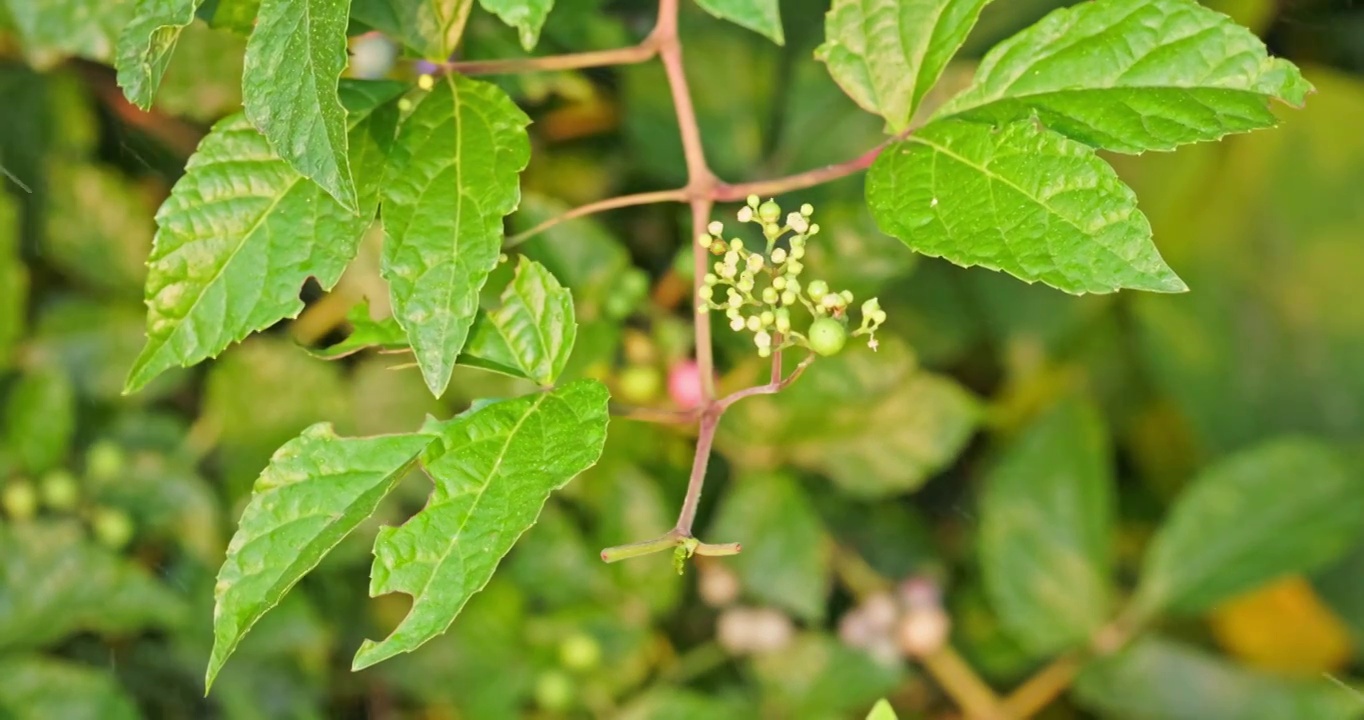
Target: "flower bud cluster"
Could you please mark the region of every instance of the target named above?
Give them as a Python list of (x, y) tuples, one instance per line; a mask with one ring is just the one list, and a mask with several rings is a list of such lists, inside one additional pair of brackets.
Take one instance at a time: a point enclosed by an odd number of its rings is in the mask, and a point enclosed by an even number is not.
[[(814, 320), (827, 317), (837, 320), (840, 328), (846, 326), (848, 313), (855, 300), (850, 290), (834, 291), (822, 280), (803, 280), (806, 243), (821, 230), (810, 219), (815, 209), (809, 204), (803, 204), (798, 211), (783, 215), (782, 208), (772, 199), (760, 203), (758, 196), (750, 196), (736, 215), (739, 222), (759, 225), (766, 248), (749, 248), (740, 237), (724, 238), (724, 223), (713, 221), (697, 243), (717, 258), (698, 290), (697, 311), (703, 313), (714, 311), (724, 312), (731, 330), (751, 332), (760, 357), (769, 357), (773, 352), (794, 346), (811, 347), (807, 335), (793, 327), (792, 311), (803, 307)], [(869, 346), (875, 349), (877, 345), (874, 334), (887, 317), (875, 297), (861, 305), (862, 322), (852, 336), (867, 336)]]

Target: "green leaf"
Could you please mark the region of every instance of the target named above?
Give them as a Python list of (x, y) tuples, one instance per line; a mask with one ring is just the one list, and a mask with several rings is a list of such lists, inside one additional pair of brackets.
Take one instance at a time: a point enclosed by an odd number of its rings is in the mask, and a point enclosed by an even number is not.
[(281, 447), (258, 480), (229, 547), (215, 587), (214, 645), (207, 669), (206, 686), (210, 686), (220, 669), (252, 626), (339, 543), (375, 511), (379, 503), (408, 472), (432, 437), (416, 434), (347, 439), (338, 437), (329, 424), (321, 423), (306, 429), (301, 436)]
[(1310, 440), (1281, 439), (1232, 455), (1201, 473), (1181, 496), (1148, 549), (1135, 602), (1145, 615), (1164, 610), (1189, 614), (1202, 611), (1227, 598), (1284, 575), (1314, 570), (1342, 556), (1364, 529), (1364, 474), (1346, 472), (1329, 448)]
[(764, 35), (779, 45), (784, 45), (785, 41), (782, 27), (778, 0), (697, 0), (698, 5), (715, 17), (726, 20)]
[(606, 388), (596, 381), (577, 381), (554, 391), (494, 403), (427, 429), (437, 437), (421, 461), (437, 486), (427, 506), (401, 527), (382, 529), (376, 541), (370, 596), (400, 591), (412, 596), (412, 609), (388, 638), (378, 642), (365, 640), (354, 659), (353, 670), (368, 667), (402, 652), (409, 652), (445, 631), (469, 598), (485, 586), (499, 562), (523, 532), (534, 523), (550, 493), (596, 462), (604, 444), (608, 416)]
[(17, 207), (9, 194), (0, 190), (0, 372), (8, 368), (14, 348), (23, 336), (28, 304), (27, 300), (29, 283), (27, 269), (21, 257), (19, 247), (20, 221)]
[(347, 210), (367, 218), (371, 215), (360, 201), (354, 179), (367, 169), (351, 167), (346, 109), (338, 94), (339, 78), (348, 61), (346, 33), (350, 0), (263, 0), (246, 48), (243, 73), (243, 105), (252, 125), (261, 131), (277, 155), (304, 176), (318, 184)]
[(576, 332), (572, 297), (542, 265), (522, 256), (518, 263), (515, 277), (502, 293), (500, 307), (479, 314), (471, 330), (461, 363), (493, 369), (509, 369), (514, 376), (526, 378), (545, 386), (551, 385), (562, 371), (572, 351)]
[(150, 110), (158, 86), (167, 68), (182, 30), (191, 23), (202, 0), (137, 0), (131, 21), (125, 25), (119, 38), (116, 59), (117, 81), (129, 101), (144, 110)]
[[(0, 584), (0, 646), (7, 649), (44, 647), (78, 632), (121, 634), (149, 627), (174, 627), (184, 616), (183, 601), (132, 561), (88, 539), (83, 528), (76, 521), (15, 523), (0, 525)], [(8, 677), (0, 686), (7, 686), (13, 681)]]
[(229, 345), (286, 317), (295, 317), (304, 305), (297, 295), (306, 278), (313, 277), (326, 290), (335, 285), (376, 211), (381, 166), (396, 122), (396, 105), (387, 102), (402, 88), (397, 83), (356, 81), (343, 86), (351, 114), (354, 165), (371, 181), (362, 185), (361, 216), (351, 213), (273, 154), (264, 138), (239, 113), (218, 123), (189, 162), (185, 173), (157, 214), (158, 229), (147, 265), (148, 342), (129, 374), (126, 390), (135, 391), (169, 367), (190, 365), (216, 355)]
[(981, 499), (979, 553), (985, 585), (993, 606), (1009, 633), (1035, 656), (1046, 656), (1084, 643), (1110, 618), (1112, 591), (1113, 480), (1107, 440), (1099, 414), (1090, 406), (1071, 399), (1055, 407), (1025, 430), (1022, 436), (1008, 447), (998, 465), (988, 474)]
[(888, 701), (883, 698), (875, 704), (867, 716), (865, 720), (898, 720), (896, 713)]
[(117, 35), (132, 15), (134, 0), (8, 0), (11, 17), (18, 34), (25, 56), (34, 68), (41, 71), (52, 68), (70, 55), (100, 62), (108, 62), (113, 58)]
[(163, 76), (154, 106), (157, 110), (205, 124), (210, 124), (242, 108), (242, 79), (245, 45), (243, 38), (227, 30), (211, 27), (203, 23), (193, 23), (185, 28), (175, 54)]
[(433, 90), (420, 101), (400, 126), (384, 185), (384, 241), (382, 275), (389, 282), (395, 317), (408, 335), (428, 388), (439, 397), (444, 391), (478, 309), (479, 292), (498, 261), (503, 234), (503, 217), (516, 208), (520, 197), (518, 176), (529, 160), (530, 147), (525, 129), (530, 120), (497, 86), (452, 74), (438, 80)]
[(1004, 124), (1035, 115), (1048, 128), (1094, 147), (1126, 153), (1172, 149), (1181, 144), (1219, 139), (1226, 134), (1273, 126), (1277, 122), (1269, 107), (1271, 98), (1301, 107), (1312, 87), (1289, 61), (1268, 57), (1264, 44), (1247, 29), (1191, 0), (1101, 0), (1055, 11), (1032, 27), (998, 45), (983, 58), (972, 86), (938, 110), (934, 117), (958, 116)]
[(1333, 720), (1360, 717), (1362, 707), (1358, 695), (1323, 678), (1299, 681), (1252, 672), (1229, 664), (1206, 653), (1163, 638), (1143, 637), (1116, 654), (1095, 661), (1086, 666), (1075, 682), (1075, 695), (1081, 704), (1107, 717), (1141, 720), (1204, 720), (1210, 718), (1235, 718), (1239, 720), (1280, 720), (1286, 718), (1312, 718), (1316, 720)]
[[(351, 11), (353, 18), (391, 36), (416, 52), (425, 59), (435, 62), (447, 61), (456, 50), (464, 30), (474, 0), (353, 0)], [(533, 0), (538, 3), (547, 0)]]
[(932, 123), (881, 154), (871, 168), (866, 185), (867, 201), (880, 227), (916, 251), (964, 266), (977, 265), (1009, 273), (1027, 282), (1038, 281), (1073, 294), (1104, 293), (1124, 288), (1177, 293), (1188, 289), (1161, 258), (1151, 241), (1150, 225), (1138, 209), (1135, 195), (1091, 148), (1022, 120), (997, 130), (987, 125), (957, 120), (945, 120)]
[(502, 21), (518, 30), (518, 37), (523, 48), (528, 51), (534, 48), (538, 41), (541, 29), (553, 5), (553, 0), (480, 0), (480, 5), (486, 10), (498, 16)]
[(737, 477), (720, 502), (715, 521), (707, 530), (710, 542), (740, 542), (744, 551), (727, 562), (739, 574), (748, 595), (763, 602), (788, 610), (802, 620), (818, 623), (823, 617), (832, 579), (832, 544), (820, 517), (796, 480), (787, 474), (763, 473)]
[(261, 0), (213, 0), (209, 3), (201, 6), (198, 14), (208, 22), (211, 27), (226, 30), (243, 37), (249, 36), (254, 28)]
[(139, 720), (142, 716), (134, 703), (110, 671), (41, 656), (9, 656), (0, 661), (0, 676), (6, 679), (0, 686), (0, 716), (10, 720), (50, 720), (54, 718), (65, 720)]
[(381, 352), (403, 352), (411, 350), (406, 335), (395, 319), (391, 316), (376, 320), (372, 317), (369, 304), (367, 300), (356, 305), (348, 312), (346, 319), (351, 328), (351, 332), (344, 340), (325, 348), (308, 350), (311, 355), (322, 359), (337, 360), (367, 349), (376, 348)]
[(76, 406), (71, 382), (62, 372), (43, 368), (26, 373), (10, 388), (5, 406), (3, 422), (0, 426), (0, 438), (24, 471), (36, 475), (58, 466), (66, 459), (76, 427)]
[(827, 65), (830, 73), (838, 83), (862, 108), (885, 118), (888, 130), (896, 134), (906, 129), (915, 111), (971, 30), (988, 0), (835, 0), (825, 20), (826, 41), (816, 50), (816, 57)]

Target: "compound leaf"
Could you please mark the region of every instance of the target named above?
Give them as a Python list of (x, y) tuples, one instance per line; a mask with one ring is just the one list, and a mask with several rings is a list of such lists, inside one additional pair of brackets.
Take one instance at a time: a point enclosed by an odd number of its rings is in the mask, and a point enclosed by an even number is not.
[(715, 17), (726, 20), (764, 35), (779, 45), (784, 45), (784, 35), (782, 27), (778, 0), (697, 0), (698, 5)]
[(1151, 227), (1137, 207), (1135, 195), (1091, 148), (1023, 120), (998, 129), (985, 124), (951, 119), (934, 122), (883, 152), (872, 166), (866, 184), (867, 201), (881, 229), (917, 251), (965, 266), (977, 265), (1006, 272), (1028, 282), (1038, 281), (1073, 294), (1112, 292), (1124, 288), (1176, 293), (1188, 289), (1161, 258), (1151, 240)]
[(229, 547), (215, 587), (214, 642), (205, 684), (209, 686), (248, 630), (306, 574), (318, 564), (327, 553), (375, 511), (379, 503), (415, 463), (420, 453), (433, 440), (429, 435), (416, 434), (358, 438), (339, 438), (328, 423), (313, 425), (279, 449), (253, 487), (252, 496)]
[(394, 315), (407, 334), (429, 390), (439, 397), (447, 387), (455, 362), (466, 341), (478, 307), (480, 291), (498, 261), (503, 235), (503, 217), (515, 209), (521, 196), (517, 177), (529, 160), (529, 143), (525, 129), (530, 120), (498, 87), (452, 73), (437, 81), (433, 90), (420, 101), (400, 126), (384, 188), (384, 242), (381, 272), (390, 285)]
[(1113, 508), (1113, 481), (1105, 432), (1097, 412), (1087, 404), (1068, 400), (1039, 419), (1009, 448), (987, 478), (981, 501), (980, 555), (984, 582), (993, 606), (1009, 633), (1034, 655), (1044, 656), (1082, 643), (1109, 618), (1111, 602), (1111, 543)]
[(541, 29), (553, 5), (553, 0), (480, 0), (481, 7), (496, 15), (505, 23), (517, 29), (519, 39), (523, 48), (528, 51), (534, 48), (538, 41)]
[(1180, 498), (1147, 551), (1135, 603), (1147, 614), (1162, 610), (1193, 614), (1283, 575), (1314, 570), (1338, 558), (1354, 544), (1364, 527), (1364, 474), (1346, 471), (1329, 447), (1304, 439), (1278, 439), (1226, 458), (1198, 476)]
[(261, 132), (279, 157), (304, 176), (314, 181), (348, 210), (363, 215), (352, 173), (345, 109), (338, 94), (339, 78), (347, 63), (347, 28), (350, 0), (262, 0), (255, 27), (247, 43), (243, 71), (243, 103), (247, 117)]
[(357, 670), (414, 649), (445, 631), (470, 597), (485, 586), (499, 562), (525, 530), (534, 524), (550, 493), (596, 462), (604, 445), (608, 416), (606, 387), (595, 381), (581, 380), (549, 392), (492, 403), (427, 429), (436, 439), (421, 460), (436, 486), (428, 505), (402, 526), (382, 528), (376, 541), (370, 595), (399, 592), (412, 595), (412, 609), (388, 638), (378, 642), (365, 640), (354, 659), (353, 668)]
[(832, 77), (860, 107), (885, 118), (889, 131), (897, 133), (905, 129), (924, 96), (934, 85), (948, 62), (965, 40), (988, 0), (835, 0), (825, 20), (826, 41), (816, 50), (816, 57), (826, 64)]
[(513, 279), (501, 295), (502, 306), (479, 314), (472, 327), (461, 363), (501, 371), (545, 385), (551, 385), (567, 363), (576, 334), (572, 296), (543, 265), (521, 256)]
[(158, 229), (149, 260), (146, 294), (148, 308), (147, 343), (128, 376), (126, 390), (134, 392), (169, 367), (189, 365), (214, 355), (250, 333), (297, 314), (304, 306), (297, 293), (306, 279), (313, 276), (325, 290), (333, 286), (352, 257), (377, 208), (378, 180), (397, 117), (396, 106), (388, 102), (402, 87), (394, 82), (347, 82), (344, 95), (352, 109), (353, 159), (371, 180), (362, 186), (362, 215), (355, 215), (276, 156), (264, 139), (240, 113), (218, 123), (189, 161), (185, 173), (157, 214)]
[(117, 80), (130, 102), (145, 110), (150, 110), (158, 86), (167, 68), (182, 30), (191, 23), (202, 0), (138, 0), (131, 20), (124, 28), (119, 38), (116, 56)]
[(1191, 0), (1100, 0), (1054, 11), (1041, 21), (995, 47), (984, 57), (971, 87), (940, 109), (935, 117), (958, 116), (1002, 124), (1035, 115), (1046, 127), (1094, 147), (1125, 153), (1172, 149), (1180, 144), (1218, 139), (1226, 134), (1273, 126), (1277, 122), (1269, 107), (1271, 98), (1301, 107), (1312, 87), (1291, 62), (1269, 57), (1263, 43), (1249, 30)]

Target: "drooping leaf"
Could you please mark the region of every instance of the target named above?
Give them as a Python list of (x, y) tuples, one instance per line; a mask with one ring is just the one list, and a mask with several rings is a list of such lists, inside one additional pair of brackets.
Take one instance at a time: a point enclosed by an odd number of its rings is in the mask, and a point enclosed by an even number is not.
[(977, 265), (1009, 273), (1027, 282), (1037, 281), (1074, 294), (1112, 292), (1122, 288), (1178, 293), (1188, 288), (1166, 265), (1152, 243), (1150, 226), (1137, 207), (1135, 195), (1091, 148), (1022, 120), (998, 130), (985, 124), (950, 119), (929, 124), (904, 141), (887, 148), (874, 163), (867, 178), (866, 198), (880, 227), (916, 251), (964, 266)]
[[(475, 0), (353, 0), (351, 11), (353, 18), (391, 36), (416, 52), (427, 61), (440, 62), (448, 60), (455, 51), (463, 34), (467, 19)], [(546, 0), (533, 0), (540, 3)]]
[(56, 717), (65, 720), (139, 720), (142, 716), (133, 700), (126, 693), (113, 674), (108, 670), (36, 655), (6, 656), (0, 663), (0, 676), (6, 679), (0, 685), (0, 716), (10, 720), (49, 720)]
[(130, 102), (145, 110), (150, 109), (160, 81), (168, 66), (182, 30), (191, 23), (202, 0), (137, 0), (130, 22), (125, 25), (119, 38), (116, 58), (117, 80)]
[(36, 475), (58, 466), (66, 459), (76, 428), (77, 411), (71, 382), (63, 372), (49, 368), (39, 368), (23, 374), (9, 389), (0, 423), (0, 447), (6, 447), (23, 471)]
[(542, 265), (522, 256), (518, 263), (515, 277), (502, 293), (500, 307), (479, 314), (471, 330), (462, 362), (478, 367), (510, 371), (512, 375), (529, 379), (546, 386), (552, 384), (567, 363), (576, 335), (572, 296)]
[(427, 385), (439, 397), (447, 387), (454, 364), (466, 341), (478, 307), (479, 292), (499, 259), (504, 218), (520, 201), (518, 176), (529, 160), (529, 142), (524, 130), (530, 119), (496, 86), (452, 73), (437, 81), (432, 91), (420, 100), (399, 129), (384, 187), (384, 242), (382, 276), (389, 282), (395, 318), (406, 331)]
[(984, 581), (993, 606), (1009, 633), (1034, 655), (1045, 656), (1082, 644), (1109, 619), (1112, 599), (1111, 552), (1114, 483), (1103, 425), (1095, 409), (1072, 399), (1064, 402), (1033, 423), (1010, 447), (987, 478), (980, 503), (980, 556)]
[(1324, 720), (1342, 720), (1359, 717), (1361, 708), (1358, 695), (1323, 678), (1295, 681), (1238, 668), (1198, 650), (1154, 635), (1141, 638), (1117, 654), (1094, 661), (1081, 672), (1075, 684), (1075, 696), (1084, 706), (1100, 712), (1104, 717), (1137, 720), (1201, 720), (1207, 718), (1236, 718), (1240, 720), (1278, 720), (1282, 718), (1310, 718)]
[(40, 71), (50, 69), (68, 57), (75, 56), (98, 62), (108, 62), (114, 57), (116, 38), (133, 13), (133, 0), (8, 0), (9, 11), (24, 53), (30, 64)]
[(765, 473), (738, 476), (721, 500), (714, 523), (708, 529), (706, 539), (712, 542), (740, 542), (744, 551), (727, 562), (739, 575), (746, 593), (755, 599), (785, 609), (804, 621), (819, 622), (823, 617), (832, 579), (832, 544), (819, 516), (804, 491), (793, 477), (786, 474)]
[[(0, 525), (0, 553), (4, 558), (0, 571), (0, 647), (10, 649), (43, 647), (78, 632), (123, 633), (150, 627), (171, 628), (184, 617), (183, 601), (130, 560), (88, 539), (83, 528), (75, 521), (17, 523)], [(0, 685), (9, 686), (13, 680), (9, 678)]]
[(361, 185), (363, 214), (354, 215), (272, 153), (266, 140), (239, 114), (219, 122), (188, 163), (186, 173), (157, 214), (158, 229), (151, 256), (147, 284), (148, 342), (128, 376), (127, 391), (135, 391), (169, 367), (186, 366), (213, 356), (231, 344), (286, 317), (295, 317), (304, 305), (297, 295), (304, 281), (311, 276), (326, 290), (336, 283), (375, 214), (382, 164), (396, 119), (396, 105), (387, 102), (402, 88), (397, 83), (354, 82), (345, 85), (353, 137), (352, 162), (369, 180)]
[(412, 595), (412, 609), (387, 639), (363, 642), (352, 665), (358, 670), (417, 647), (445, 631), (467, 601), (486, 584), (503, 556), (536, 518), (550, 494), (597, 461), (604, 443), (607, 421), (607, 391), (596, 381), (577, 381), (554, 391), (489, 404), (426, 430), (436, 437), (421, 461), (437, 487), (426, 507), (401, 527), (382, 529), (376, 541), (370, 595), (400, 592)]
[(816, 50), (816, 57), (826, 64), (833, 78), (862, 108), (885, 118), (888, 131), (895, 133), (905, 130), (923, 98), (933, 86), (951, 58), (965, 40), (988, 0), (835, 0), (825, 20), (826, 41)]
[(486, 10), (496, 15), (504, 22), (518, 30), (518, 36), (523, 49), (529, 51), (534, 48), (538, 41), (541, 29), (553, 5), (553, 0), (480, 0), (480, 5)]
[(329, 424), (316, 424), (279, 449), (258, 480), (229, 547), (215, 587), (214, 645), (207, 669), (206, 685), (211, 685), (219, 670), (251, 627), (338, 543), (374, 512), (380, 502), (414, 464), (432, 437), (416, 434), (351, 439), (338, 437)]
[(1147, 551), (1135, 604), (1146, 614), (1164, 610), (1186, 613), (1199, 612), (1227, 598), (1286, 574), (1314, 570), (1344, 555), (1364, 530), (1364, 474), (1346, 471), (1329, 448), (1309, 440), (1281, 439), (1232, 455), (1203, 472), (1181, 496)]
[(779, 0), (697, 0), (697, 4), (713, 16), (729, 21), (764, 35), (779, 45), (784, 45), (785, 41), (780, 15)]
[(360, 203), (354, 178), (367, 169), (352, 167), (348, 127), (353, 128), (338, 92), (339, 78), (348, 61), (346, 32), (350, 0), (263, 0), (247, 45), (243, 71), (243, 102), (248, 120), (267, 138), (270, 148), (300, 174), (316, 182), (346, 210), (368, 217), (364, 204)]
[(1249, 30), (1192, 0), (1100, 0), (1054, 11), (1037, 24), (996, 46), (982, 61), (972, 87), (939, 109), (935, 117), (958, 116), (1004, 124), (1035, 115), (1048, 128), (1091, 146), (1124, 153), (1171, 149), (1185, 143), (1214, 140), (1228, 134), (1273, 126), (1277, 122), (1269, 107), (1272, 98), (1300, 107), (1312, 87), (1289, 61), (1268, 57), (1264, 44)]

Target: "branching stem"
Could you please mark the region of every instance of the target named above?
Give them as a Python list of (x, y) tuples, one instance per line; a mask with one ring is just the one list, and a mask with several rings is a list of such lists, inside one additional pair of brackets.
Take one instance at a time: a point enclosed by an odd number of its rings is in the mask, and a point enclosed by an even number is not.
[(636, 64), (653, 59), (658, 53), (658, 40), (652, 34), (639, 44), (624, 48), (549, 56), (490, 60), (453, 61), (437, 65), (443, 70), (471, 76), (480, 75), (517, 74), (535, 72), (570, 70)]

